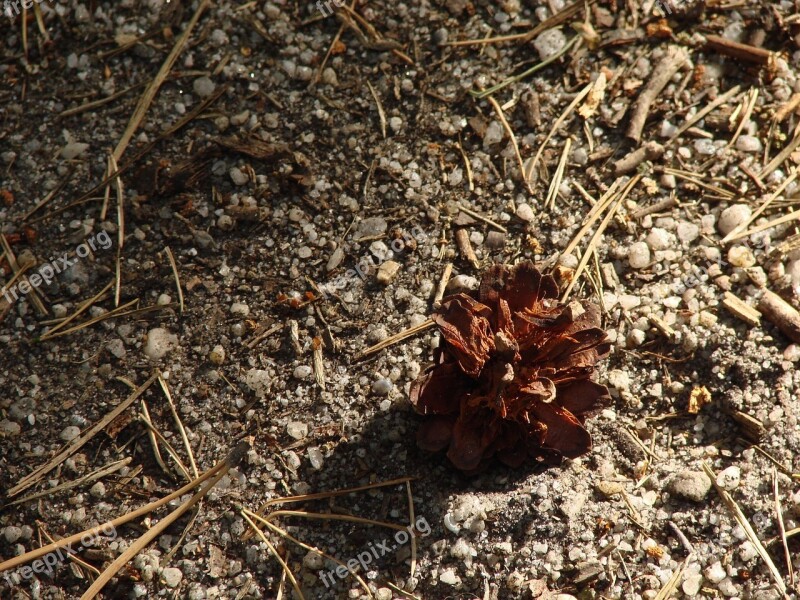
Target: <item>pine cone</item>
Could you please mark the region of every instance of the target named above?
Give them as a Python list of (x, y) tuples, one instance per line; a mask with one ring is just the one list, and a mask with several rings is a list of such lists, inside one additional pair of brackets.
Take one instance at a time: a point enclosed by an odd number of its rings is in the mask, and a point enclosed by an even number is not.
[(496, 265), (486, 270), (476, 297), (460, 293), (446, 297), (433, 317), (442, 337), (436, 356), (436, 364), (420, 375), (411, 387), (411, 401), (418, 413), (428, 416), (418, 431), (418, 445), (425, 450), (436, 451), (448, 448), (447, 457), (460, 471), (475, 472), (485, 467), (493, 456), (509, 466), (517, 467), (528, 459), (553, 461), (580, 456), (591, 450), (591, 439), (583, 424), (584, 417), (609, 398), (607, 388), (590, 380), (597, 361), (608, 354), (610, 347), (600, 323), (600, 313), (591, 302), (574, 302), (564, 306), (557, 301), (558, 289), (553, 277), (541, 274), (529, 260), (512, 267)]

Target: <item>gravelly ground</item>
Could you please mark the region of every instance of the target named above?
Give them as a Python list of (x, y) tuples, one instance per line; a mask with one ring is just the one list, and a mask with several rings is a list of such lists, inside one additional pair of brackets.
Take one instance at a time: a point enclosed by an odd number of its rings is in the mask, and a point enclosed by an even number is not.
[[(365, 576), (377, 598), (403, 597), (389, 583), (422, 598), (655, 598), (674, 575), (678, 597), (781, 598), (773, 577), (701, 468), (706, 461), (767, 546), (790, 597), (797, 597), (778, 535), (773, 487), (774, 458), (786, 531), (800, 522), (799, 348), (767, 319), (749, 325), (722, 305), (726, 291), (755, 306), (767, 288), (798, 306), (800, 266), (793, 221), (723, 244), (724, 236), (775, 195), (750, 228), (788, 213), (796, 206), (795, 152), (769, 165), (795, 137), (798, 47), (796, 6), (790, 2), (673, 3), (670, 21), (659, 21), (652, 2), (599, 2), (530, 40), (453, 47), (448, 42), (527, 32), (565, 6), (560, 2), (367, 2), (354, 17), (336, 17), (306, 2), (216, 2), (203, 14), (120, 162), (125, 244), (120, 248), (117, 190), (102, 188), (72, 205), (101, 180), (139, 98), (199, 5), (157, 0), (81, 3), (71, 0), (41, 6), (48, 42), (30, 19), (25, 59), (20, 18), (0, 24), (0, 227), (19, 263), (66, 268), (38, 287), (43, 315), (30, 294), (0, 298), (0, 496), (102, 418), (159, 369), (174, 399), (200, 471), (213, 467), (240, 439), (254, 439), (246, 460), (212, 491), (191, 523), (185, 519), (132, 561), (107, 588), (108, 597), (269, 598), (293, 593), (265, 544), (242, 539), (240, 504), (256, 510), (266, 499), (410, 477), (419, 537), (415, 575), (410, 578), (410, 545), (393, 541), (393, 530), (342, 522), (282, 518), (295, 536), (345, 561), (376, 549)], [(533, 465), (516, 472), (497, 466), (469, 479), (413, 444), (418, 421), (408, 402), (408, 386), (430, 361), (438, 338), (430, 329), (364, 360), (354, 358), (367, 347), (426, 319), (446, 263), (454, 263), (452, 289), (474, 287), (487, 264), (532, 259), (569, 279), (591, 235), (564, 255), (598, 199), (636, 177), (572, 294), (601, 300), (605, 327), (615, 346), (596, 377), (612, 389), (613, 401), (587, 423), (595, 444), (589, 455), (546, 470)], [(46, 543), (43, 532), (64, 537), (167, 494), (186, 482), (162, 447), (167, 471), (158, 466), (139, 404), (15, 498), (68, 482), (128, 456), (130, 464), (96, 481), (0, 510), (0, 561)], [(408, 499), (404, 484), (304, 505), (305, 509), (408, 523)], [(641, 93), (673, 48), (684, 48), (689, 57), (651, 105), (641, 142), (660, 146), (624, 174), (617, 164), (639, 146), (625, 135)], [(79, 598), (94, 576), (80, 567), (60, 565), (54, 573), (0, 578), (1, 597)], [(320, 581), (329, 564), (272, 533), (308, 598), (365, 598), (355, 579)], [(469, 96), (474, 86), (488, 87), (545, 59), (579, 31), (581, 41), (553, 64), (495, 93), (515, 137), (533, 191), (523, 182), (513, 145), (490, 102)], [(156, 382), (143, 395), (155, 426), (190, 464), (164, 394)], [(94, 304), (60, 331), (115, 309), (116, 256), (120, 257), (119, 306), (139, 300), (124, 313), (59, 337), (38, 338), (103, 291)], [(101, 569), (155, 521), (121, 526), (86, 560)], [(593, 113), (570, 112), (533, 163), (556, 118), (600, 74), (609, 82)], [(711, 34), (775, 52), (766, 67), (738, 61), (705, 44)], [(544, 202), (568, 139), (570, 146), (564, 176), (551, 205)], [(467, 228), (478, 268), (453, 243), (456, 228)], [(687, 412), (691, 392), (705, 386), (712, 400), (696, 414)], [(678, 136), (678, 128), (720, 96), (724, 102)], [(324, 385), (315, 379), (312, 355), (321, 340)], [(400, 267), (382, 283), (375, 272), (391, 260)], [(167, 250), (173, 253), (183, 292), (182, 308)], [(800, 570), (798, 538), (788, 538), (788, 552)], [(15, 285), (5, 254), (2, 285)], [(198, 115), (174, 133), (168, 130), (198, 108)], [(107, 99), (76, 114), (63, 111)], [(494, 223), (468, 217), (461, 205)]]

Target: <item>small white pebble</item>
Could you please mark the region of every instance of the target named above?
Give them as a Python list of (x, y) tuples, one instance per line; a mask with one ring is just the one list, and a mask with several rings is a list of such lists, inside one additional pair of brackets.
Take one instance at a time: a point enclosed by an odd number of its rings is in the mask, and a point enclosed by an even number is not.
[(392, 390), (393, 386), (392, 381), (387, 378), (381, 378), (373, 382), (372, 389), (375, 394), (383, 396), (388, 394)]
[(249, 315), (249, 306), (244, 303), (235, 303), (237, 302), (231, 304), (230, 310), (232, 314), (239, 316), (245, 317)]
[(741, 471), (738, 466), (732, 465), (723, 470), (717, 475), (716, 482), (720, 487), (728, 491), (731, 491), (735, 489), (739, 486), (741, 475)]
[(295, 439), (301, 439), (305, 438), (308, 434), (308, 426), (306, 423), (298, 421), (292, 421), (287, 424), (287, 434), (291, 437)]
[(67, 426), (61, 431), (60, 437), (63, 441), (68, 442), (72, 441), (80, 435), (80, 428), (76, 426)]
[(234, 184), (238, 186), (244, 186), (248, 181), (248, 176), (237, 167), (232, 167), (229, 174)]
[(744, 204), (734, 204), (723, 211), (720, 216), (717, 225), (721, 233), (725, 236), (741, 224), (749, 220), (752, 214), (750, 207)]
[(705, 571), (705, 577), (712, 583), (716, 584), (723, 580), (727, 575), (725, 570), (719, 561), (718, 561), (709, 566)]
[(294, 369), (293, 376), (297, 379), (301, 380), (305, 380), (309, 379), (313, 371), (311, 366), (306, 365), (299, 365)]
[(757, 137), (749, 135), (741, 135), (736, 142), (736, 149), (745, 152), (760, 153), (763, 149), (762, 141)]
[(647, 267), (650, 263), (650, 250), (646, 242), (636, 242), (630, 246), (628, 254), (628, 261), (631, 267), (635, 269), (641, 269)]
[(517, 206), (516, 211), (516, 216), (523, 221), (528, 222), (532, 222), (535, 218), (535, 214), (533, 210), (529, 204), (525, 203), (522, 203)]
[(209, 353), (209, 359), (212, 364), (219, 365), (223, 364), (225, 357), (225, 351), (222, 345), (216, 345)]

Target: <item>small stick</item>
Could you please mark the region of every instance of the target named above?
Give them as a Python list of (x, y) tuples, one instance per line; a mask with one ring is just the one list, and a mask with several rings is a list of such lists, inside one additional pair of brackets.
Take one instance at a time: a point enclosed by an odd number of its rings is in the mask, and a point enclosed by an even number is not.
[(469, 232), (464, 228), (457, 228), (454, 233), (454, 238), (458, 249), (463, 258), (465, 258), (475, 269), (479, 269), (479, 262), (472, 247), (469, 237)]
[(631, 219), (637, 220), (651, 214), (661, 212), (676, 206), (678, 202), (676, 196), (670, 196), (670, 197), (649, 206), (639, 209), (631, 214)]
[(771, 70), (774, 66), (775, 56), (771, 51), (746, 44), (741, 43), (715, 35), (706, 35), (706, 47), (721, 54), (762, 66), (766, 66)]
[(642, 131), (650, 111), (650, 107), (672, 78), (689, 58), (688, 53), (682, 48), (671, 45), (666, 54), (653, 71), (648, 83), (640, 94), (635, 106), (626, 135), (638, 143), (641, 139)]
[(325, 381), (323, 354), (322, 352), (324, 344), (320, 337), (314, 337), (312, 340), (312, 347), (313, 351), (312, 356), (314, 377), (317, 384), (322, 390), (326, 390)]
[(680, 529), (674, 521), (669, 521), (669, 525), (675, 534), (678, 539), (684, 547), (688, 554), (692, 555), (695, 551), (694, 547), (685, 535)]
[(800, 313), (782, 298), (769, 290), (765, 290), (763, 295), (758, 305), (758, 310), (785, 335), (794, 342), (800, 343)]
[(299, 323), (295, 320), (289, 320), (289, 332), (290, 340), (296, 356), (299, 357), (303, 354), (303, 349), (299, 337)]
[(615, 176), (620, 176), (630, 172), (636, 170), (640, 164), (647, 160), (653, 161), (659, 159), (664, 153), (664, 147), (656, 141), (650, 141), (627, 155), (615, 163)]
[(267, 329), (255, 337), (246, 344), (249, 349), (252, 349), (267, 337), (280, 330), (284, 326), (281, 324), (277, 324), (271, 328)]
[(761, 313), (731, 293), (726, 291), (722, 303), (732, 314), (748, 324), (752, 326), (759, 325), (760, 321)]
[(792, 95), (789, 100), (776, 111), (774, 118), (775, 123), (779, 123), (786, 119), (786, 117), (797, 109), (800, 104), (800, 91)]
[(755, 172), (744, 162), (739, 164), (739, 168), (747, 175), (752, 179), (757, 186), (762, 192), (766, 190), (766, 187), (763, 182)]
[(433, 308), (438, 309), (441, 304), (441, 301), (443, 297), (452, 272), (453, 264), (448, 262), (445, 266), (433, 300)]

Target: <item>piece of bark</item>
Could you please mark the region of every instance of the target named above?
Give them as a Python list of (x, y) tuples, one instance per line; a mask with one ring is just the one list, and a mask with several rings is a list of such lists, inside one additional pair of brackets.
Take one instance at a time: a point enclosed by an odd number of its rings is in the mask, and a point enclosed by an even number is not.
[(773, 323), (784, 335), (794, 342), (800, 343), (800, 313), (782, 298), (769, 290), (765, 290), (763, 295), (758, 305), (758, 309), (766, 319)]
[(638, 143), (641, 139), (642, 132), (652, 104), (673, 77), (688, 59), (689, 55), (682, 47), (670, 46), (664, 57), (654, 69), (647, 84), (640, 94), (635, 105), (626, 136)]

